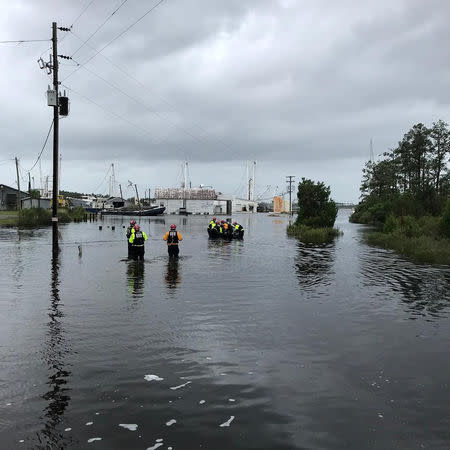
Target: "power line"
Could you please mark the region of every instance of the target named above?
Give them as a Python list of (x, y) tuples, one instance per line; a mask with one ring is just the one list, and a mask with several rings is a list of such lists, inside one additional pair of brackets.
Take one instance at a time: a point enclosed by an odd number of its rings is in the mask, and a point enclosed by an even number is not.
[(35, 162), (31, 168), (26, 172), (31, 172), (37, 164), (39, 161), (45, 148), (50, 135), (51, 131), (53, 127), (54, 121), (52, 120), (49, 130), (42, 148)]
[(71, 54), (72, 58), (80, 49), (84, 47), (91, 38), (97, 34), (100, 30), (113, 16), (128, 0), (123, 0), (121, 4), (112, 12), (96, 30), (84, 41), (82, 45), (75, 50), (76, 51)]
[[(124, 30), (115, 37), (112, 39), (93, 55), (89, 58), (82, 64), (79, 66), (83, 66), (93, 59), (95, 57), (107, 47), (128, 31), (145, 17), (162, 3), (166, 0), (159, 0), (159, 1), (134, 22), (130, 25)], [(65, 81), (77, 71), (81, 67), (79, 67), (76, 69), (61, 81)]]
[(83, 10), (82, 8), (82, 10), (76, 18), (72, 23), (72, 25), (70, 27), (71, 29), (74, 25), (80, 18), (91, 5), (95, 0), (91, 0)]
[(39, 42), (50, 41), (50, 39), (37, 39), (33, 40), (10, 40), (0, 41), (0, 44), (15, 43), (20, 43), (18, 44), (34, 42)]

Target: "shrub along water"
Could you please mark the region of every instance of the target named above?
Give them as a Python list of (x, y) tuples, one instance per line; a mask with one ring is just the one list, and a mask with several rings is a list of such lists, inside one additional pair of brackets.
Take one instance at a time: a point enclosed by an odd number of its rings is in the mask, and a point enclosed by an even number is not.
[[(51, 211), (43, 208), (33, 208), (29, 209), (24, 209), (19, 212), (17, 220), (13, 223), (7, 225), (17, 225), (21, 227), (27, 227), (46, 226), (51, 225), (52, 221), (51, 222), (52, 213)], [(58, 210), (58, 219), (59, 223), (68, 223), (74, 220), (82, 220), (86, 211), (82, 207), (78, 207), (71, 210), (61, 209)]]
[(394, 150), (384, 153), (382, 159), (376, 162), (369, 161), (363, 170), (363, 177), (360, 190), (362, 198), (350, 218), (352, 222), (376, 225), (380, 231), (368, 235), (368, 242), (387, 248), (393, 249), (418, 261), (450, 264), (450, 174), (448, 166), (448, 155), (450, 151), (450, 131), (447, 124), (440, 120), (429, 129), (420, 123), (415, 125), (407, 132)]
[(328, 243), (341, 233), (338, 230), (333, 228), (338, 209), (334, 201), (330, 199), (331, 192), (330, 187), (326, 187), (323, 182), (314, 182), (308, 179), (303, 178), (299, 184), (297, 193), (298, 201), (298, 215), (295, 224), (289, 225), (287, 231), (289, 235), (299, 238), (302, 242), (318, 244), (319, 243)]

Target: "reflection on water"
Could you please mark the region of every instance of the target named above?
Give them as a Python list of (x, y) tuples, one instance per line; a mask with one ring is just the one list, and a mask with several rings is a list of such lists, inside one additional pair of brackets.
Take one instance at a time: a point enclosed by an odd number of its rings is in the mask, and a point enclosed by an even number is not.
[(142, 298), (144, 293), (144, 283), (145, 261), (133, 261), (131, 260), (127, 262), (127, 276), (128, 290), (133, 298)]
[(419, 266), (390, 252), (375, 248), (371, 248), (371, 254), (363, 256), (361, 270), (363, 275), (364, 283), (369, 286), (377, 285), (383, 288), (389, 287), (390, 291), (389, 295), (399, 299), (406, 305), (413, 315), (409, 319), (415, 319), (419, 316), (427, 316), (429, 320), (446, 314), (450, 304), (450, 271), (442, 270), (429, 266)]
[(316, 289), (318, 285), (326, 286), (328, 276), (330, 273), (335, 257), (335, 245), (333, 244), (322, 246), (310, 245), (299, 242), (297, 244), (297, 253), (295, 259), (295, 268), (300, 286), (306, 290), (311, 290)]
[(181, 277), (179, 273), (179, 258), (168, 258), (166, 273), (165, 278), (165, 282), (169, 292), (175, 289), (179, 285), (181, 281)]
[(63, 322), (63, 313), (61, 308), (59, 272), (60, 267), (58, 255), (52, 259), (51, 266), (51, 302), (48, 314), (49, 320), (47, 324), (48, 328), (46, 338), (43, 355), (49, 371), (47, 384), (49, 390), (41, 397), (48, 402), (44, 410), (43, 424), (44, 428), (36, 434), (39, 442), (38, 448), (63, 448), (71, 441), (67, 437), (61, 434), (58, 430), (57, 426), (62, 422), (64, 413), (70, 401), (70, 388), (67, 387), (68, 379), (71, 373), (68, 369), (69, 365), (66, 361), (70, 349), (64, 335)]

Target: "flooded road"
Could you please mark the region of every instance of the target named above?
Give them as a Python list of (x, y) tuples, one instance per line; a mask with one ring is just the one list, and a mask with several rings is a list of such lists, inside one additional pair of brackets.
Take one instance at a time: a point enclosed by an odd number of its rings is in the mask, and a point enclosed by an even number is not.
[[(415, 264), (392, 253), (363, 244), (361, 226), (348, 223), (348, 211), (340, 210), (337, 224), (345, 233), (332, 245), (312, 249), (286, 236), (287, 219), (259, 214), (236, 216), (246, 231), (244, 242), (209, 241), (205, 230), (208, 216), (145, 218), (138, 223), (149, 235), (144, 264), (123, 261), (127, 251), (123, 226), (129, 222), (120, 218), (107, 218), (103, 221), (60, 226), (62, 250), (59, 260), (51, 262), (51, 229), (20, 231), (0, 228), (0, 447), (6, 449), (26, 448), (115, 449), (359, 449), (363, 448), (442, 449), (450, 446), (450, 317), (450, 269)], [(178, 262), (169, 262), (162, 236), (173, 221), (184, 236)]]

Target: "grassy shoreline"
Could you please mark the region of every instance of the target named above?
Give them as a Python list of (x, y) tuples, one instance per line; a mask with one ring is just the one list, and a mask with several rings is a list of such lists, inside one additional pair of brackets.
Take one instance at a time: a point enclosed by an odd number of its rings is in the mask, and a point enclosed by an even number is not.
[(393, 250), (402, 255), (408, 257), (412, 260), (419, 263), (424, 263), (450, 265), (450, 240), (443, 237), (440, 238), (426, 235), (414, 236), (409, 237), (401, 233), (395, 232), (388, 233), (382, 232), (370, 232), (366, 237), (367, 243), (387, 249)]
[[(50, 226), (52, 222), (51, 219), (51, 211), (43, 208), (33, 208), (29, 209), (25, 209), (19, 212), (17, 211), (0, 211), (0, 227), (16, 227), (31, 228), (41, 226)], [(85, 209), (78, 207), (71, 210), (65, 209), (58, 209), (58, 219), (59, 223), (67, 223), (76, 220), (81, 221), (85, 213)]]
[(342, 234), (342, 232), (335, 228), (328, 227), (314, 228), (303, 225), (293, 224), (287, 226), (287, 234), (290, 236), (295, 237), (299, 239), (303, 242), (309, 244), (320, 244), (331, 243), (334, 239)]

